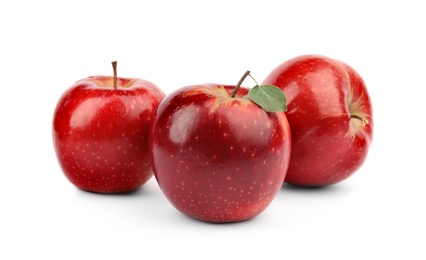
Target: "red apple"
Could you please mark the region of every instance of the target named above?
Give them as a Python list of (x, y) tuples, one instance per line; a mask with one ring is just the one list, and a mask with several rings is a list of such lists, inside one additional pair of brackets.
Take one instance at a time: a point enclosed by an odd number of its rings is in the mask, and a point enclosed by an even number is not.
[(373, 128), (372, 104), (365, 83), (358, 73), (351, 67), (343, 62), (327, 57), (315, 55), (306, 55), (293, 58), (276, 67), (266, 78), (262, 83), (274, 85), (282, 89), (286, 96), (288, 109), (286, 113), (290, 125), (292, 137), (292, 153), (289, 167), (285, 182), (292, 184), (306, 186), (322, 186), (334, 184), (345, 180), (361, 167), (365, 160), (372, 140)]
[(117, 78), (116, 73), (115, 62), (113, 62), (114, 70), (114, 76), (93, 76), (79, 80), (66, 91), (59, 100), (54, 113), (53, 124), (53, 141), (58, 161), (66, 177), (75, 185), (83, 190), (100, 193), (116, 193), (127, 192), (137, 189), (152, 177), (152, 168), (150, 162), (150, 153), (148, 147), (148, 136), (156, 109), (165, 95), (157, 86), (146, 80), (134, 78)]
[(191, 217), (208, 222), (236, 222), (250, 219), (261, 213), (270, 204), (282, 185), (288, 165), (290, 152), (290, 130), (284, 112), (267, 112), (248, 98), (248, 89), (234, 86), (215, 84), (201, 84), (181, 88), (170, 94), (161, 102), (155, 117), (150, 141), (151, 145), (153, 171), (159, 186), (167, 198), (176, 209)]

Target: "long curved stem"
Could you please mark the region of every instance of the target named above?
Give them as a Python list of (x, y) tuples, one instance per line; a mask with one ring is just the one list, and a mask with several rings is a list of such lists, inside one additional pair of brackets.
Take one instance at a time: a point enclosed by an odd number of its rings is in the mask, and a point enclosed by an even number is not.
[(238, 90), (242, 83), (249, 74), (250, 76), (250, 72), (248, 69), (241, 78), (240, 80), (235, 87), (231, 95), (231, 98), (235, 98), (236, 95)]

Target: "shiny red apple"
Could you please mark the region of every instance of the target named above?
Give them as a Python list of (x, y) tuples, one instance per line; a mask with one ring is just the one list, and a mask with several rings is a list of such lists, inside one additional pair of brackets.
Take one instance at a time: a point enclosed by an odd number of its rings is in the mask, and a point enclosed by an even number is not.
[(373, 117), (371, 100), (365, 84), (362, 78), (352, 67), (341, 61), (328, 57), (316, 55), (304, 55), (289, 60), (276, 67), (266, 78), (262, 83), (274, 85), (282, 89), (286, 96), (288, 109), (286, 113), (290, 125), (292, 136), (292, 154), (285, 182), (292, 184), (306, 186), (322, 186), (334, 184), (345, 180), (360, 168), (366, 159), (373, 136)]
[(100, 193), (116, 193), (127, 192), (137, 189), (152, 177), (152, 168), (150, 162), (150, 153), (148, 147), (148, 136), (156, 109), (165, 95), (158, 87), (151, 82), (142, 79), (132, 78), (117, 78), (116, 73), (115, 62), (113, 62), (114, 70), (114, 76), (93, 76), (79, 80), (66, 91), (59, 100), (54, 113), (53, 124), (53, 143), (59, 163), (65, 175), (74, 185), (83, 190)]
[(235, 92), (236, 86), (213, 84), (201, 84), (180, 88), (166, 97), (159, 106), (154, 121), (151, 140), (152, 160), (154, 174), (162, 191), (174, 207), (190, 217), (209, 222), (236, 222), (251, 219), (265, 210), (280, 189), (284, 180), (289, 161), (291, 141), (290, 130), (284, 112), (267, 112), (249, 99), (247, 88), (240, 88)]

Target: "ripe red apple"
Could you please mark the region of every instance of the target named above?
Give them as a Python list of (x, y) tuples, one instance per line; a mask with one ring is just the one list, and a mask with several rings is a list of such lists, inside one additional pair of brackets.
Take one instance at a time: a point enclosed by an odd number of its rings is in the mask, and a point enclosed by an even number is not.
[(54, 113), (53, 124), (53, 143), (59, 163), (65, 175), (74, 185), (83, 190), (100, 193), (116, 193), (127, 192), (137, 189), (152, 177), (152, 168), (150, 162), (150, 153), (148, 147), (148, 136), (156, 109), (165, 95), (157, 86), (146, 80), (134, 78), (117, 78), (115, 61), (113, 62), (114, 76), (93, 76), (79, 80), (66, 91), (59, 100)]
[(282, 185), (288, 165), (290, 152), (290, 130), (284, 112), (267, 112), (248, 98), (248, 89), (238, 87), (241, 82), (235, 86), (212, 84), (193, 85), (181, 88), (170, 94), (161, 102), (155, 117), (150, 141), (154, 174), (161, 189), (173, 206), (190, 217), (209, 222), (236, 222), (250, 219), (259, 214), (270, 204)]
[(286, 113), (290, 125), (292, 137), (292, 151), (290, 163), (285, 182), (292, 184), (306, 186), (322, 186), (334, 184), (346, 179), (362, 166), (366, 158), (372, 140), (373, 128), (372, 104), (364, 81), (353, 68), (341, 61), (327, 57), (315, 55), (306, 55), (293, 58), (276, 67), (266, 78), (262, 83), (274, 85), (282, 89), (286, 96), (288, 109)]

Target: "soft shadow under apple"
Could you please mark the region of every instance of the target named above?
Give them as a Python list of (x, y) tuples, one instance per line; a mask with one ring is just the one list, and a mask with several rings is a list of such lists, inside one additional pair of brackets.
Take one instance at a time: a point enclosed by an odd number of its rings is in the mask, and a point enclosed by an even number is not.
[(284, 183), (281, 188), (281, 192), (285, 192), (285, 193), (289, 192), (296, 193), (307, 193), (326, 194), (337, 193), (341, 193), (345, 191), (345, 187), (344, 189), (341, 184), (330, 185), (326, 186), (314, 187), (301, 186)]

